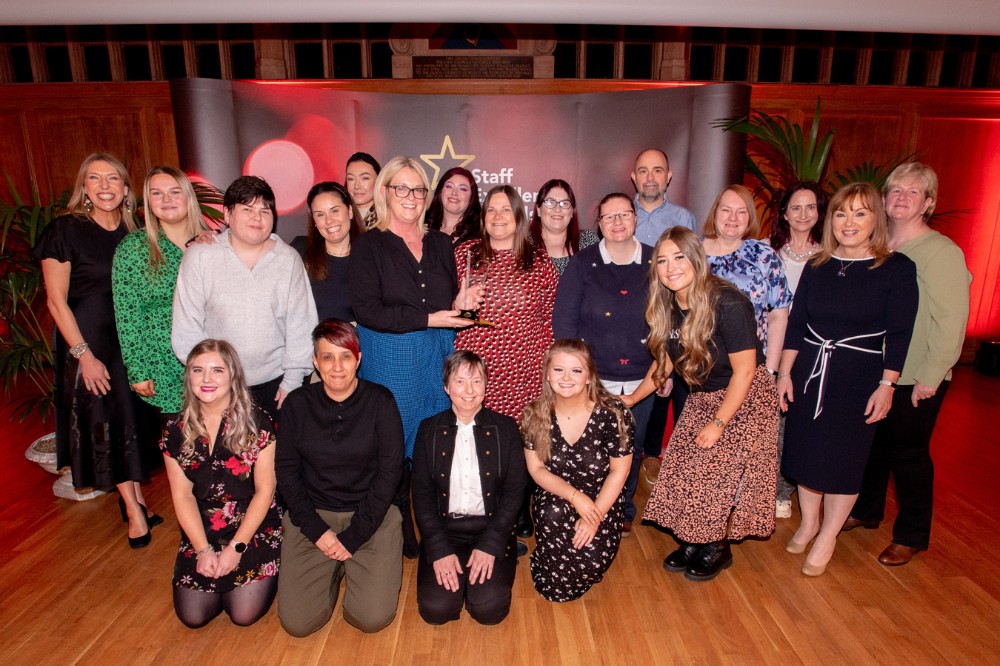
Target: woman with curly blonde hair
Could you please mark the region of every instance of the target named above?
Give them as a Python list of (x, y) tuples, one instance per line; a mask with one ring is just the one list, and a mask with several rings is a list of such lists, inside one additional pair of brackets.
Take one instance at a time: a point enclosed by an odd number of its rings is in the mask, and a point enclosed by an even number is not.
[(175, 613), (189, 628), (201, 628), (224, 610), (235, 624), (246, 626), (257, 621), (268, 611), (276, 595), (280, 545), (282, 537), (281, 517), (275, 500), (274, 429), (267, 414), (252, 402), (242, 366), (233, 347), (226, 340), (204, 340), (193, 348), (186, 361), (183, 408), (176, 418), (168, 421), (160, 446), (163, 452), (177, 520), (182, 532), (173, 575)]
[(630, 411), (601, 385), (590, 350), (582, 340), (563, 339), (555, 342), (545, 357), (542, 394), (525, 408), (521, 421), (528, 472), (537, 485), (533, 503), (536, 528), (536, 547), (529, 562), (536, 591), (550, 601), (570, 601), (580, 597), (602, 579), (618, 551), (624, 514), (623, 488), (630, 469), (634, 435), (634, 422)]
[(647, 396), (675, 370), (692, 390), (671, 438), (659, 476), (646, 507), (644, 517), (671, 530), (680, 546), (663, 561), (667, 571), (684, 571), (687, 578), (698, 582), (712, 579), (733, 562), (728, 540), (754, 536), (766, 537), (773, 531), (777, 454), (777, 398), (773, 379), (767, 371), (751, 303), (734, 285), (711, 274), (703, 247), (694, 232), (677, 226), (662, 234), (654, 250), (654, 269), (651, 273), (647, 317), (651, 330), (648, 342), (655, 361), (643, 384), (624, 401), (629, 405)]

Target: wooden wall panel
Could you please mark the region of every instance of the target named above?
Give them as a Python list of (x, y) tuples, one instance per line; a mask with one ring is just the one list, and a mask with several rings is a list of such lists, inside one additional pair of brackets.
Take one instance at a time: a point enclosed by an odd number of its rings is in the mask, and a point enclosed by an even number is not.
[(3, 148), (0, 152), (0, 193), (5, 199), (10, 194), (6, 176), (10, 178), (15, 188), (22, 197), (30, 197), (31, 188), (34, 181), (32, 170), (32, 164), (24, 138), (23, 116), (20, 112), (13, 110), (5, 110), (0, 113), (0, 144)]
[[(0, 154), (0, 170), (6, 170), (19, 188), (33, 182), (38, 184), (43, 198), (47, 199), (50, 188), (56, 194), (71, 186), (83, 157), (92, 152), (107, 151), (126, 161), (132, 180), (140, 184), (149, 167), (161, 163), (176, 164), (177, 156), (168, 83), (95, 83), (87, 84), (0, 85), (0, 136), (4, 149)], [(0, 196), (8, 196), (7, 183), (0, 183)]]

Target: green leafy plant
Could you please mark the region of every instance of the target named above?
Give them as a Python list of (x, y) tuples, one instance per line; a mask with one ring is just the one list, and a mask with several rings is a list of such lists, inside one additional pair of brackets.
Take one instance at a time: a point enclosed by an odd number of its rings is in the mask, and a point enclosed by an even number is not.
[(0, 200), (0, 315), (4, 329), (0, 335), (0, 378), (6, 395), (10, 396), (15, 385), (19, 385), (18, 398), (11, 403), (12, 415), (22, 421), (36, 409), (43, 421), (47, 420), (53, 409), (52, 348), (52, 327), (47, 314), (40, 264), (29, 255), (39, 235), (68, 201), (69, 190), (58, 197), (49, 196), (50, 204), (42, 204), (37, 189), (33, 189), (30, 201), (25, 201), (7, 176), (12, 202)]
[(831, 177), (827, 184), (827, 190), (835, 191), (853, 182), (867, 182), (873, 184), (879, 191), (883, 187), (892, 171), (903, 163), (914, 161), (919, 158), (918, 153), (908, 153), (894, 156), (882, 163), (876, 163), (871, 159), (837, 172)]
[(816, 108), (809, 131), (781, 116), (774, 116), (752, 109), (747, 116), (719, 119), (712, 125), (727, 131), (742, 133), (751, 138), (748, 147), (745, 167), (756, 182), (754, 190), (755, 197), (763, 206), (768, 219), (773, 219), (779, 199), (791, 184), (800, 180), (811, 180), (822, 183), (831, 152), (834, 136), (833, 130), (828, 130), (820, 136), (821, 101), (817, 99)]

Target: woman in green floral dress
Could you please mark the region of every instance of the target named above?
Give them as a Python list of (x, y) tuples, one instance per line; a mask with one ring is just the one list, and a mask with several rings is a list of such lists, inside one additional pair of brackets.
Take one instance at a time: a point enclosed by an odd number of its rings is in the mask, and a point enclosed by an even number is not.
[(183, 367), (171, 348), (172, 303), (179, 267), (186, 246), (205, 229), (197, 200), (191, 182), (183, 172), (167, 165), (153, 168), (146, 177), (144, 193), (146, 228), (132, 232), (121, 241), (115, 253), (112, 271), (112, 282), (116, 320), (122, 354), (132, 388), (146, 402), (160, 410), (162, 422), (180, 410), (183, 386)]

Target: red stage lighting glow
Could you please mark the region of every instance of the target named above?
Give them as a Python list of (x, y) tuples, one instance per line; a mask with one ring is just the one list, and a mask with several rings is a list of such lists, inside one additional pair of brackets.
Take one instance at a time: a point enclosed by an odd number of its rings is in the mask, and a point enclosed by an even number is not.
[(305, 150), (296, 143), (281, 139), (276, 139), (262, 143), (250, 153), (244, 165), (243, 174), (248, 175), (255, 175), (265, 179), (272, 188), (275, 194), (277, 211), (279, 215), (287, 214), (302, 205), (313, 182), (314, 170), (311, 160)]

